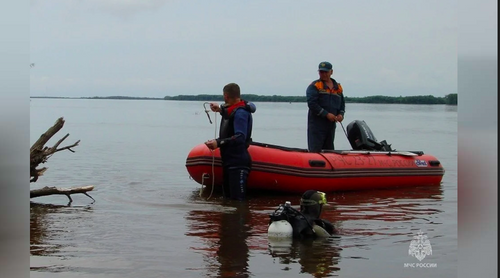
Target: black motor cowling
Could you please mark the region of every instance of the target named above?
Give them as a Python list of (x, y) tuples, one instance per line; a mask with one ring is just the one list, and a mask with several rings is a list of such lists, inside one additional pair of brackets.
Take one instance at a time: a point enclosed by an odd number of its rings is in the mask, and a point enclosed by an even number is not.
[(389, 151), (393, 151), (390, 146), (385, 140), (378, 142), (370, 129), (364, 121), (360, 120), (355, 120), (350, 123), (347, 127), (347, 136), (353, 150), (368, 150)]

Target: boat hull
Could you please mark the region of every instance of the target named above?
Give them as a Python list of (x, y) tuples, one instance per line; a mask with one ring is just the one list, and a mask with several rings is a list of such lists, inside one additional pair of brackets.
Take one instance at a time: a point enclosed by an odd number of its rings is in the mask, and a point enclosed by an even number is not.
[[(341, 151), (333, 151), (317, 153), (311, 153), (303, 149), (296, 149), (260, 143), (252, 143), (248, 149), (252, 159), (252, 169), (249, 175), (247, 185), (248, 190), (265, 190), (289, 193), (297, 193), (301, 194), (309, 189), (313, 189), (325, 192), (380, 189), (389, 188), (419, 186), (434, 186), (440, 184), (445, 171), (441, 164), (434, 156), (416, 152)], [(222, 165), (219, 150), (211, 151), (203, 143), (194, 147), (190, 152), (186, 160), (186, 168), (192, 179), (200, 184), (218, 187), (222, 186)]]

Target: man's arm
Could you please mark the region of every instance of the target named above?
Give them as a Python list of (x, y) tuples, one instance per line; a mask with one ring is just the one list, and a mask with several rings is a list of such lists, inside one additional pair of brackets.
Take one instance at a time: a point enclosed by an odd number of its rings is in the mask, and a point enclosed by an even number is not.
[(326, 110), (321, 107), (318, 103), (319, 98), (319, 94), (318, 89), (314, 86), (314, 82), (307, 87), (306, 91), (307, 103), (309, 108), (313, 113), (314, 114), (319, 116), (326, 117), (328, 113)]

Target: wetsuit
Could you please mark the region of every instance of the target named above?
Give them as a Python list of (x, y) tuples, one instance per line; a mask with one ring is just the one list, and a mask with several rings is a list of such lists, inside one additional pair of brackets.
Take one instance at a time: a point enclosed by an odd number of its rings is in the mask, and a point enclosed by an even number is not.
[(251, 158), (247, 148), (251, 141), (251, 137), (253, 121), (252, 115), (256, 110), (254, 103), (249, 103), (245, 101), (241, 101), (233, 105), (227, 107), (221, 106), (221, 112), (222, 117), (219, 136), (216, 140), (220, 150), (223, 168), (223, 194), (225, 198), (229, 198), (237, 200), (244, 200), (246, 195), (246, 186), (247, 180), (251, 167)]
[(324, 82), (318, 79), (312, 82), (307, 88), (306, 93), (309, 110), (308, 111), (308, 125), (307, 130), (308, 146), (309, 152), (320, 152), (322, 149), (327, 150), (334, 150), (334, 140), (335, 136), (336, 122), (329, 121), (326, 117), (329, 112), (335, 115), (344, 115), (345, 109), (345, 103), (342, 86), (333, 79), (331, 78), (333, 82), (333, 88), (328, 88)]

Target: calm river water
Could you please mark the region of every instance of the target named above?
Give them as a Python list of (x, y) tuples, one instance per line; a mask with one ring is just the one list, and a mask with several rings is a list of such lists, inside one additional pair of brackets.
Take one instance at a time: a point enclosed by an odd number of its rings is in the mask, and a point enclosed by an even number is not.
[[(457, 266), (457, 107), (441, 105), (401, 105), (347, 104), (344, 127), (353, 120), (365, 120), (379, 141), (385, 140), (398, 150), (420, 150), (437, 157), (446, 170), (441, 186), (327, 194), (329, 205), (322, 217), (334, 223), (340, 234), (325, 240), (270, 243), (267, 236), (268, 215), (280, 204), (289, 199), (295, 207), (301, 196), (252, 194), (247, 202), (224, 202), (219, 194), (202, 191), (200, 185), (190, 179), (185, 167), (186, 158), (191, 148), (215, 136), (215, 124), (210, 124), (201, 102), (192, 101), (48, 99), (32, 99), (30, 103), (31, 123), (31, 145), (61, 116), (65, 119), (65, 127), (46, 145), (51, 146), (66, 134), (71, 134), (60, 146), (65, 146), (81, 140), (74, 153), (67, 151), (55, 153), (44, 166), (49, 168), (37, 182), (30, 185), (32, 189), (48, 186), (67, 187), (94, 185), (95, 189), (89, 193), (95, 201), (82, 194), (74, 195), (72, 204), (68, 206), (68, 197), (57, 195), (32, 199), (30, 218), (31, 277), (300, 277), (455, 277)], [(305, 103), (256, 103), (257, 111), (254, 115), (253, 141), (306, 149), (306, 129), (307, 107)], [(420, 261), (409, 254), (410, 243), (419, 231), (426, 235), (433, 252)], [(340, 125), (335, 140), (337, 149), (351, 149)], [(212, 121), (219, 120), (210, 112)]]

